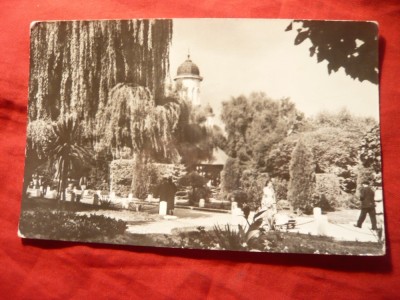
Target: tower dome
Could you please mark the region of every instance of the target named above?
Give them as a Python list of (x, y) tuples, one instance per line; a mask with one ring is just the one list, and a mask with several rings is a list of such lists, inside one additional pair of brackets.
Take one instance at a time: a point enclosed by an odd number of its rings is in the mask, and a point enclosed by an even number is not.
[(174, 79), (176, 82), (177, 89), (181, 97), (188, 100), (192, 102), (192, 104), (197, 106), (201, 105), (200, 94), (200, 84), (203, 79), (204, 78), (200, 76), (200, 72), (198, 66), (192, 62), (189, 54), (187, 58), (178, 68), (177, 71), (177, 75)]
[(200, 76), (200, 72), (198, 67), (195, 63), (194, 64), (190, 58), (190, 55), (188, 55), (188, 58), (178, 67), (177, 71), (177, 75), (174, 80), (176, 80), (182, 78), (191, 78), (196, 79), (202, 81), (203, 78)]

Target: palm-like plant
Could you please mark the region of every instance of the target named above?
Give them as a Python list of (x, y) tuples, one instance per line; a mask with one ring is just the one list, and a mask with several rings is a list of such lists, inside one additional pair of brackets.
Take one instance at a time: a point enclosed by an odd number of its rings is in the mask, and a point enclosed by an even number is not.
[(56, 163), (56, 172), (55, 177), (58, 181), (58, 196), (60, 196), (62, 192), (62, 198), (65, 199), (65, 190), (67, 186), (67, 181), (69, 173), (77, 166), (92, 161), (92, 156), (89, 151), (82, 147), (79, 143), (78, 131), (79, 127), (76, 119), (69, 117), (54, 124), (52, 128), (55, 136), (48, 149), (49, 157)]

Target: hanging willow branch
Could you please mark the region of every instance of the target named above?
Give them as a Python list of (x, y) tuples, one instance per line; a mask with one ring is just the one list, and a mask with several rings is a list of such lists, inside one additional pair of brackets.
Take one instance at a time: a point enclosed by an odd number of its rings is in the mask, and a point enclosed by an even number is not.
[(172, 20), (116, 20), (109, 21), (40, 22), (33, 25), (31, 32), (31, 66), (29, 100), (29, 120), (48, 119), (55, 121), (60, 120), (71, 114), (76, 115), (84, 130), (83, 134), (90, 138), (96, 127), (98, 112), (107, 106), (109, 92), (117, 83), (124, 82), (147, 87), (157, 100), (163, 97), (164, 91), (164, 84), (169, 65), (169, 47), (172, 35)]
[(109, 146), (115, 149), (120, 149), (124, 147), (130, 147), (136, 153), (143, 154), (148, 157), (154, 154), (160, 154), (165, 158), (177, 158), (177, 152), (173, 140), (173, 136), (178, 124), (181, 108), (179, 104), (174, 102), (169, 102), (162, 106), (157, 105), (148, 88), (141, 87), (137, 87), (127, 84), (117, 84), (110, 92), (108, 104), (103, 113), (99, 118), (100, 123), (99, 130), (99, 135), (103, 133), (104, 139), (104, 145)]

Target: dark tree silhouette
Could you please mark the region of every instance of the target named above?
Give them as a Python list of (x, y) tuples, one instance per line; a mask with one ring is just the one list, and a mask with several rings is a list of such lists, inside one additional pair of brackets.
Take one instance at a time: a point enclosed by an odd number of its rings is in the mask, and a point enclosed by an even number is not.
[(293, 30), (296, 26), (298, 32), (294, 42), (297, 46), (307, 39), (311, 40), (312, 46), (309, 48), (311, 57), (316, 56), (318, 63), (326, 60), (328, 63), (328, 72), (330, 75), (332, 71), (337, 72), (342, 66), (347, 74), (354, 79), (361, 81), (367, 80), (378, 85), (378, 25), (373, 22), (335, 21), (318, 21), (296, 20), (289, 24), (285, 31)]
[(195, 171), (190, 172), (186, 174), (186, 175), (179, 179), (179, 184), (183, 186), (191, 187), (192, 191), (189, 195), (190, 202), (193, 204), (198, 201), (201, 197), (207, 198), (208, 188), (207, 190), (206, 183), (207, 183), (206, 179)]

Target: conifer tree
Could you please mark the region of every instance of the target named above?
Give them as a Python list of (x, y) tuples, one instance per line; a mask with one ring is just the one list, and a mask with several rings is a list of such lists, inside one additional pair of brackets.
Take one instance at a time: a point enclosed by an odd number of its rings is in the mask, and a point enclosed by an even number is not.
[(294, 209), (299, 209), (306, 212), (312, 206), (312, 196), (314, 189), (315, 168), (315, 164), (311, 150), (306, 146), (304, 142), (300, 139), (297, 144), (292, 153), (289, 171), (290, 173), (290, 178), (288, 192), (288, 199), (291, 203)]

